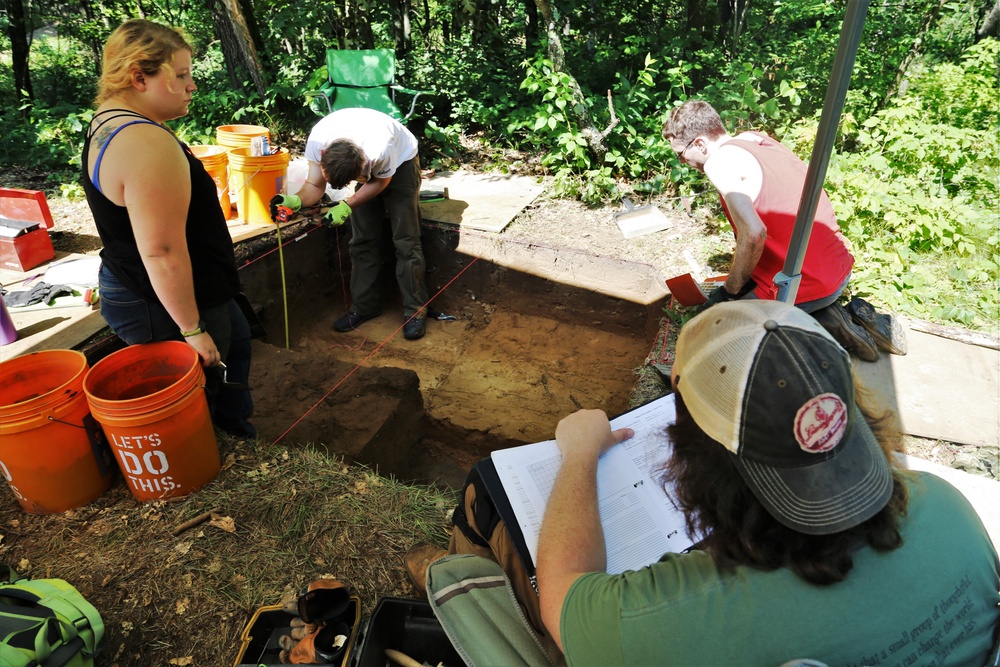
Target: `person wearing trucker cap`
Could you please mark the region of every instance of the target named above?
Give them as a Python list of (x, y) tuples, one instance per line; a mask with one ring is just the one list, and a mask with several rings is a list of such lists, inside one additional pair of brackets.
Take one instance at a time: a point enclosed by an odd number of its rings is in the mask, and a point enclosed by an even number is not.
[(870, 425), (857, 404), (849, 356), (821, 325), (802, 310), (777, 301), (724, 302), (693, 318), (680, 332), (673, 371), (677, 418), (667, 429), (675, 448), (664, 472), (692, 533), (706, 536), (691, 552), (667, 555), (651, 566), (617, 575), (605, 574), (605, 547), (598, 514), (596, 471), (598, 455), (633, 434), (629, 429), (612, 430), (602, 410), (583, 410), (561, 420), (555, 433), (564, 458), (541, 527), (537, 573), (542, 619), (570, 665), (779, 665), (793, 659), (813, 659), (830, 665), (983, 664), (993, 642), (998, 615), (1000, 569), (996, 550), (975, 511), (957, 490), (933, 474), (897, 469), (889, 454), (894, 440)]

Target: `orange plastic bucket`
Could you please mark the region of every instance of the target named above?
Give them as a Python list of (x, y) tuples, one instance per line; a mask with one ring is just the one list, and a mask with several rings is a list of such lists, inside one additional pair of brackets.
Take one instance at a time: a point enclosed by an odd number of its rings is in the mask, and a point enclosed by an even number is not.
[(24, 511), (37, 514), (60, 512), (82, 506), (99, 497), (110, 485), (114, 468), (99, 428), (91, 417), (82, 386), (88, 368), (86, 358), (82, 353), (70, 350), (48, 350), (17, 357), (0, 363), (0, 470)]
[(83, 385), (93, 416), (102, 426), (134, 497), (142, 502), (186, 495), (202, 487), (216, 477), (221, 467), (218, 447), (204, 389), (205, 378), (197, 352), (183, 341), (168, 341), (131, 346), (111, 354), (93, 366), (84, 379)]
[(222, 146), (199, 145), (188, 146), (194, 155), (202, 164), (215, 183), (220, 206), (227, 219), (231, 217), (232, 205), (230, 201), (229, 190), (228, 160), (227, 149)]
[(283, 148), (271, 155), (254, 157), (250, 155), (250, 147), (229, 150), (230, 173), (239, 216), (247, 225), (274, 225), (270, 217), (269, 202), (276, 194), (284, 193), (290, 156), (288, 150)]

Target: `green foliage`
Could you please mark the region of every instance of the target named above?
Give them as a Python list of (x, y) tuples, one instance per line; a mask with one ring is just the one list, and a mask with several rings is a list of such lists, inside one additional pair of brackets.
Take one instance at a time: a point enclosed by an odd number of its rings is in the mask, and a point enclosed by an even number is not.
[[(691, 194), (711, 189), (702, 174), (682, 164), (659, 132), (669, 110), (694, 96), (712, 103), (732, 133), (754, 128), (776, 135), (805, 158), (811, 151), (844, 16), (844, 5), (823, 0), (761, 0), (746, 5), (745, 23), (722, 22), (719, 3), (693, 0), (683, 7), (659, 0), (640, 5), (562, 0), (552, 7), (565, 58), (565, 71), (558, 71), (548, 57), (543, 26), (526, 13), (532, 4), (429, 0), (408, 13), (413, 29), (406, 44), (395, 43), (400, 24), (397, 5), (316, 0), (306, 9), (287, 0), (251, 0), (264, 47), (260, 54), (267, 91), (259, 95), (249, 83), (231, 84), (208, 4), (148, 0), (140, 9), (150, 19), (183, 27), (195, 47), (195, 80), (199, 87), (188, 116), (170, 124), (189, 143), (212, 143), (217, 125), (241, 123), (268, 125), (278, 144), (301, 138), (316, 120), (303, 95), (323, 82), (326, 48), (395, 47), (400, 56), (398, 76), (403, 86), (435, 92), (418, 100), (418, 119), (409, 125), (423, 136), (422, 151), (436, 167), (451, 168), (461, 156), (464, 137), (472, 135), (498, 170), (511, 169), (502, 150), (512, 146), (536, 155), (554, 178), (554, 193), (599, 205), (629, 192)], [(981, 0), (918, 0), (869, 6), (828, 180), (830, 193), (859, 258), (854, 280), (882, 303), (915, 314), (980, 326), (997, 319), (996, 289), (986, 288), (997, 275), (997, 121), (1000, 111), (996, 77), (997, 40), (972, 41)], [(34, 165), (67, 182), (65, 193), (73, 197), (83, 129), (89, 120), (101, 46), (113, 27), (138, 12), (136, 3), (86, 1), (78, 4), (26, 3), (32, 25), (47, 27), (32, 43), (30, 66), (36, 99), (22, 109), (0, 106), (5, 141), (0, 144), (0, 164)], [(0, 97), (15, 100), (9, 38), (0, 34)], [(901, 84), (902, 98), (890, 102), (900, 66), (918, 54)], [(580, 112), (586, 110), (594, 128), (581, 127)], [(940, 294), (956, 295), (944, 307)]]
[[(969, 326), (983, 327), (996, 320), (1000, 300), (997, 293), (1000, 238), (998, 227), (1000, 161), (996, 128), (998, 89), (996, 81), (982, 76), (982, 64), (1000, 53), (1000, 46), (993, 40), (969, 48), (961, 69), (947, 64), (928, 69), (915, 79), (908, 94), (861, 124), (854, 139), (858, 151), (833, 156), (828, 173), (828, 190), (845, 233), (854, 242), (857, 263), (852, 284), (861, 291), (874, 292), (897, 309), (921, 317), (950, 320)], [(993, 119), (983, 124), (984, 113)]]
[[(516, 110), (523, 102), (517, 92), (517, 65), (512, 56), (484, 52), (471, 43), (472, 36), (467, 34), (441, 48), (412, 54), (409, 65), (414, 79), (410, 86), (433, 91), (432, 95), (419, 98), (421, 103), (426, 99), (433, 107), (431, 114), (442, 125), (455, 123), (470, 128), (493, 127), (502, 126), (509, 114)], [(490, 76), (483, 76), (483, 72), (490, 72)]]
[(0, 144), (0, 164), (16, 164), (49, 170), (51, 177), (63, 177), (75, 167), (79, 167), (84, 129), (92, 116), (92, 111), (80, 109), (72, 105), (65, 105), (49, 108), (28, 104), (19, 109), (11, 107), (0, 107), (0, 121), (4, 126), (5, 141)]

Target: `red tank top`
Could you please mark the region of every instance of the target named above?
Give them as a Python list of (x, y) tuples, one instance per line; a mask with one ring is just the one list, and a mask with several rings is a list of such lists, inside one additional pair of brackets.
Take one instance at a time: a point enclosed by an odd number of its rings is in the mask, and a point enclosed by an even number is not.
[[(769, 137), (755, 133), (744, 133), (726, 143), (743, 148), (756, 158), (761, 167), (763, 176), (761, 189), (753, 205), (768, 232), (763, 253), (751, 275), (756, 284), (755, 295), (761, 299), (775, 299), (778, 292), (773, 280), (775, 275), (782, 270), (787, 253), (806, 177), (807, 165), (785, 146)], [(844, 282), (853, 267), (854, 259), (840, 230), (831, 204), (824, 190), (820, 196), (815, 215), (815, 220), (802, 265), (802, 277), (795, 303), (809, 302), (829, 296)], [(732, 224), (732, 218), (724, 200), (722, 204), (725, 214)]]

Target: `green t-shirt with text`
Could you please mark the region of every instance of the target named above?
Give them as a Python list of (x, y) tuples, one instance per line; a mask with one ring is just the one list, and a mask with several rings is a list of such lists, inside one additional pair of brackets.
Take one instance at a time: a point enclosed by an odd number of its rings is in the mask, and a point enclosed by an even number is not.
[(594, 573), (579, 578), (570, 589), (562, 609), (561, 636), (569, 665), (700, 665), (765, 665), (775, 667), (791, 659), (811, 658), (832, 665), (902, 667), (910, 665), (982, 665), (990, 648), (998, 614), (1000, 571), (997, 554), (978, 516), (964, 497), (948, 483), (930, 474), (907, 473), (910, 501), (902, 524), (903, 546), (885, 554), (866, 547), (859, 550), (846, 580), (830, 586), (814, 586), (785, 569), (768, 572), (742, 567), (721, 573), (706, 553), (669, 554), (653, 566), (617, 575)]

